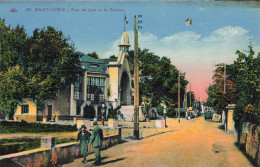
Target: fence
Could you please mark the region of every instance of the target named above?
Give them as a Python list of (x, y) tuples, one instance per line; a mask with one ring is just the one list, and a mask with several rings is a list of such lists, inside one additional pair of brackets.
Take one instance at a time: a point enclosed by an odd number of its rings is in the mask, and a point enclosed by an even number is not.
[[(79, 149), (79, 145), (76, 141), (71, 143), (62, 144), (56, 145), (50, 144), (50, 148), (41, 148), (33, 150), (12, 154), (1, 156), (0, 157), (0, 166), (6, 167), (4, 166), (29, 167), (45, 167), (56, 166), (56, 165), (70, 162), (79, 157), (80, 147)], [(105, 136), (103, 142), (102, 148), (105, 149), (120, 143), (121, 141), (121, 128), (118, 129), (118, 134), (114, 135)], [(89, 146), (89, 153), (93, 153), (93, 148)], [(53, 140), (49, 140), (52, 142), (53, 144)], [(42, 141), (44, 140), (46, 139), (42, 139)]]

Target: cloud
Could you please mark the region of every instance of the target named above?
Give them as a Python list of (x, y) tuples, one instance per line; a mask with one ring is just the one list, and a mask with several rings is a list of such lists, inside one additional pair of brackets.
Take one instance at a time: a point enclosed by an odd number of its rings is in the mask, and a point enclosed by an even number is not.
[(212, 34), (208, 37), (204, 37), (206, 38), (202, 39), (206, 42), (222, 42), (231, 41), (238, 38), (242, 37), (243, 38), (248, 32), (248, 31), (240, 27), (233, 27), (229, 26), (227, 27), (221, 28), (211, 33)]
[[(139, 46), (141, 49), (148, 48), (152, 52), (161, 57), (164, 56), (169, 57), (174, 65), (179, 69), (184, 72), (186, 72), (186, 76), (188, 80), (193, 84), (192, 89), (195, 93), (197, 97), (200, 96), (204, 98), (206, 97), (205, 90), (212, 81), (212, 75), (215, 68), (215, 64), (222, 62), (227, 63), (232, 63), (237, 58), (236, 51), (239, 50), (247, 50), (249, 42), (250, 37), (249, 32), (241, 27), (234, 27), (228, 26), (216, 30), (211, 33), (207, 36), (190, 31), (179, 32), (174, 34), (169, 34), (167, 37), (159, 38), (155, 35), (151, 33), (139, 33)], [(104, 56), (112, 55), (113, 54), (118, 55), (118, 44), (120, 43), (120, 39), (116, 39), (112, 44), (109, 50), (104, 53)], [(134, 35), (133, 31), (128, 32), (130, 40), (131, 48), (132, 50), (134, 47)], [(255, 48), (259, 48), (259, 46), (254, 46)]]

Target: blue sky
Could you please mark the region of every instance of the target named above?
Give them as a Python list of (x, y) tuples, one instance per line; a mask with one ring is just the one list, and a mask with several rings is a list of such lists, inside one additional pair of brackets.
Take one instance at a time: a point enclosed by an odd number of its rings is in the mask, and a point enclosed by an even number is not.
[[(103, 58), (118, 54), (118, 50), (117, 46), (124, 28), (124, 12), (129, 21), (126, 28), (130, 38), (130, 42), (133, 47), (133, 43), (134, 15), (142, 15), (142, 28), (139, 32), (139, 45), (142, 49), (147, 48), (152, 52), (160, 56), (165, 56), (171, 58), (173, 64), (182, 71), (186, 73), (187, 78), (191, 83), (192, 89), (197, 97), (206, 98), (205, 90), (212, 81), (212, 71), (215, 69), (214, 64), (221, 62), (228, 63), (232, 63), (236, 56), (235, 54), (236, 50), (246, 50), (251, 38), (254, 48), (258, 53), (260, 50), (260, 13), (259, 2), (251, 2), (247, 3), (241, 2), (176, 2), (115, 2), (83, 2), (68, 1), (64, 2), (1, 2), (0, 11), (0, 16), (6, 20), (6, 24), (14, 27), (19, 24), (24, 26), (28, 34), (32, 36), (32, 31), (36, 28), (42, 28), (48, 26), (52, 26), (59, 30), (63, 31), (65, 36), (70, 37), (78, 51), (86, 53), (96, 51)], [(184, 20), (191, 17), (192, 21), (192, 26), (186, 26)], [(36, 9), (48, 8), (48, 11), (35, 12)], [(66, 11), (49, 11), (56, 8), (62, 8)], [(124, 10), (124, 11), (110, 11), (110, 8)], [(10, 12), (11, 8), (15, 8), (18, 12)], [(78, 12), (72, 10), (72, 8), (81, 10)], [(97, 9), (93, 12), (88, 11), (90, 9)], [(29, 7), (31, 11), (25, 11)], [(102, 12), (97, 10), (102, 8)], [(108, 8), (108, 12), (103, 10)], [(87, 11), (80, 11), (83, 9)]]

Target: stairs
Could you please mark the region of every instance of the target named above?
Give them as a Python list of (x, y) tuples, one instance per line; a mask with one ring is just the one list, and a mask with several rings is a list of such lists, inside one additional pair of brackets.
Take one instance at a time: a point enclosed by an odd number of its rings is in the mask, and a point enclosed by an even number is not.
[[(132, 122), (134, 121), (134, 105), (128, 105), (126, 106), (121, 106), (120, 112), (123, 114), (123, 118), (119, 117), (121, 116), (118, 117), (119, 121), (123, 121)], [(139, 121), (143, 119), (143, 116), (141, 111), (139, 107)]]

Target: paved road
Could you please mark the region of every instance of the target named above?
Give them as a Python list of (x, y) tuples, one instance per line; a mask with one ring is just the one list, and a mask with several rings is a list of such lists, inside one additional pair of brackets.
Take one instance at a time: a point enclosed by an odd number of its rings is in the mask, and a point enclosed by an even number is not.
[[(250, 167), (252, 166), (248, 160), (239, 152), (233, 144), (235, 141), (235, 135), (226, 134), (226, 133), (218, 128), (219, 123), (205, 121), (202, 117), (191, 120), (186, 120), (182, 119), (180, 125), (176, 119), (167, 119), (168, 128), (167, 132), (150, 136), (138, 141), (129, 141), (102, 151), (102, 166), (106, 167), (110, 166), (115, 167), (122, 167), (129, 166), (140, 167), (138, 166), (147, 167)], [(86, 167), (91, 166), (94, 160), (94, 155), (92, 154), (88, 156), (88, 161), (86, 164), (82, 164), (80, 159), (76, 159), (72, 163), (61, 165), (64, 167), (84, 166)]]

